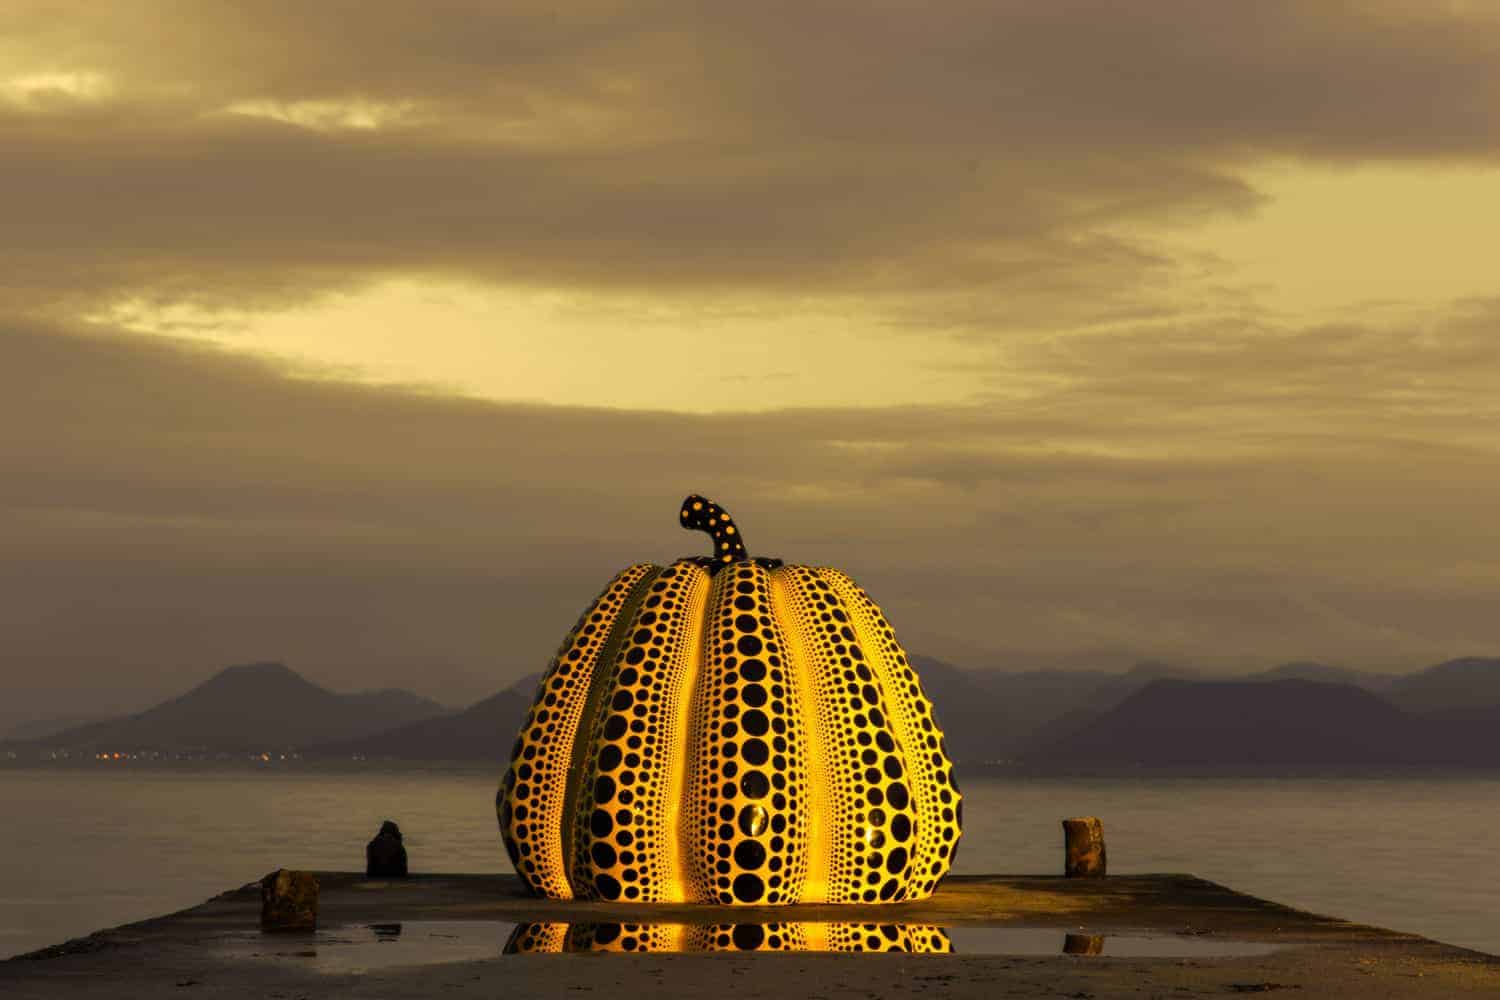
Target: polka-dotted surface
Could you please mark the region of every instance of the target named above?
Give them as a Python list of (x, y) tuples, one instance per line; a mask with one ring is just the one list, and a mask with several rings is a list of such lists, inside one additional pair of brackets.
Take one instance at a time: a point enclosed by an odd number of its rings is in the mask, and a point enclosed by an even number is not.
[(573, 759), (576, 739), (601, 656), (623, 612), (642, 596), (637, 589), (660, 569), (649, 564), (636, 564), (619, 573), (575, 624), (539, 683), (537, 695), (515, 743), (510, 764), (497, 797), (497, 811), (503, 839), (514, 868), (538, 894), (561, 900), (574, 897), (565, 874), (562, 834), (568, 771)]
[(575, 627), (542, 682), (497, 800), (503, 835), (515, 866), (537, 893), (555, 898), (760, 905), (800, 902), (887, 902), (929, 896), (951, 864), (961, 824), (960, 800), (940, 732), (915, 674), (877, 606), (845, 575), (835, 570), (740, 560), (718, 567), (687, 558), (668, 567), (632, 566), (616, 578)]
[(911, 845), (914, 861), (909, 899), (929, 896), (952, 865), (959, 837), (962, 812), (961, 800), (942, 734), (919, 679), (896, 640), (894, 631), (866, 592), (838, 569), (818, 569), (819, 578), (827, 582), (851, 616), (854, 631), (862, 638), (870, 666), (880, 681), (896, 737), (903, 749), (918, 820), (914, 836), (900, 841)]
[(822, 773), (815, 777), (827, 787), (827, 819), (811, 860), (813, 884), (823, 886), (821, 902), (890, 902), (922, 895), (911, 893), (912, 839), (917, 823), (905, 761), (883, 706), (887, 700), (840, 599), (814, 568), (790, 565), (774, 572), (784, 598), (784, 612), (799, 638), (802, 672), (817, 709), (809, 718), (821, 748)]
[(574, 952), (656, 952), (777, 951), (951, 953), (952, 943), (940, 926), (910, 924), (774, 922), (704, 925), (620, 923), (531, 923), (518, 925), (503, 950), (507, 954)]
[(569, 927), (567, 923), (551, 922), (518, 923), (504, 947), (504, 954), (549, 953), (565, 952)]
[(704, 607), (711, 581), (705, 570), (685, 561), (664, 569), (649, 585), (648, 593), (627, 626), (613, 667), (601, 676), (606, 697), (601, 699), (582, 758), (581, 781), (575, 802), (571, 879), (576, 895), (611, 900), (654, 902), (682, 900), (681, 836), (671, 820), (681, 812), (684, 778), (690, 766), (686, 735), (691, 681), (699, 672), (704, 626)]
[(789, 684), (785, 636), (774, 614), (768, 571), (747, 561), (724, 570), (716, 577), (705, 633), (703, 670), (694, 699), (693, 764), (685, 834), (702, 847), (690, 851), (693, 882), (688, 898), (728, 904), (797, 902), (806, 865), (807, 841), (803, 716), (795, 688)]
[(729, 514), (719, 505), (699, 495), (693, 494), (684, 499), (680, 512), (681, 525), (686, 529), (706, 531), (713, 540), (713, 562), (722, 566), (734, 563), (747, 558), (746, 548), (738, 526), (733, 523)]
[(685, 950), (684, 939), (686, 929), (683, 925), (658, 923), (584, 923), (564, 926), (566, 930), (563, 944), (559, 951), (574, 952), (680, 952)]

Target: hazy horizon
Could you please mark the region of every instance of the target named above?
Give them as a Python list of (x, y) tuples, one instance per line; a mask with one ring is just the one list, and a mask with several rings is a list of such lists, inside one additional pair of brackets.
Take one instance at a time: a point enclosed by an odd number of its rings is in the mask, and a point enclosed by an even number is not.
[(879, 601), (908, 649), (970, 667), (1060, 660), (1093, 650), (1227, 673), (1304, 659), (1388, 672), (1500, 652), (1500, 396), (1500, 285), (1492, 274), (1500, 171), (1500, 11), (1473, 4), (1101, 2), (789, 7), (728, 5), (339, 4), (11, 1), (0, 17), (0, 675), (7, 718), (136, 711), (231, 664), (275, 658), (333, 690), (398, 687), (460, 705), (543, 667), (581, 609), (623, 565), (705, 552), (675, 521), (682, 496), (702, 492), (734, 512), (752, 554), (843, 568)]
[[(263, 658), (206, 667), (197, 675), (186, 677), (183, 686), (155, 693), (149, 688), (141, 688), (134, 702), (112, 702), (90, 711), (85, 700), (46, 706), (8, 705), (0, 712), (0, 739), (6, 739), (8, 732), (28, 723), (81, 722), (98, 721), (134, 714), (185, 693), (231, 669), (272, 665), (283, 666), (316, 685), (338, 694), (352, 694), (395, 689), (408, 691), (438, 703), (446, 711), (460, 711), (480, 700), (542, 673), (546, 662), (498, 681), (480, 693), (448, 698), (417, 683), (369, 686), (328, 681), (281, 659)], [(1219, 666), (1211, 670), (1187, 661), (1168, 662), (1134, 655), (1122, 650), (1095, 650), (1037, 656), (1016, 650), (988, 663), (959, 663), (943, 660), (952, 666), (971, 673), (1020, 674), (1039, 671), (1058, 671), (1084, 674), (1127, 675), (1139, 670), (1177, 673), (1209, 680), (1233, 680), (1277, 668), (1315, 663), (1381, 677), (1398, 678), (1438, 664), (1428, 663), (1374, 669), (1347, 663), (1325, 664), (1307, 659)], [(914, 657), (925, 658), (923, 650), (910, 650)]]

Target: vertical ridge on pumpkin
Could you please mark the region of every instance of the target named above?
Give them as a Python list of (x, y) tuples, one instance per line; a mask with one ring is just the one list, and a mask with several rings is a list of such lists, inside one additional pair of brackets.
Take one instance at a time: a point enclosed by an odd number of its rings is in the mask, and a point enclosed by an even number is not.
[(676, 635), (675, 647), (666, 651), (676, 667), (669, 681), (664, 704), (662, 730), (665, 738), (660, 751), (665, 757), (666, 776), (662, 800), (657, 805), (662, 825), (670, 839), (663, 847), (663, 891), (658, 899), (664, 902), (682, 902), (694, 899), (686, 862), (685, 851), (688, 817), (691, 812), (688, 799), (688, 769), (693, 761), (690, 742), (695, 713), (693, 709), (703, 670), (705, 635), (709, 629), (705, 612), (714, 583), (707, 572), (690, 566), (699, 578), (688, 599), (682, 631)]
[(827, 567), (817, 569), (818, 576), (830, 585), (850, 615), (851, 625), (886, 696), (885, 705), (905, 760), (910, 794), (917, 814), (916, 830), (896, 825), (892, 831), (901, 848), (910, 852), (914, 863), (911, 883), (905, 894), (896, 897), (914, 899), (929, 896), (948, 869), (958, 836), (958, 815), (961, 799), (933, 709), (895, 636), (894, 631), (870, 596), (842, 571)]
[(795, 728), (801, 733), (806, 776), (803, 806), (806, 817), (803, 866), (804, 873), (798, 900), (804, 902), (830, 902), (829, 883), (833, 852), (830, 825), (833, 818), (830, 775), (824, 737), (830, 722), (828, 708), (822, 704), (813, 672), (815, 668), (800, 639), (806, 624), (799, 615), (799, 604), (790, 575), (793, 568), (783, 566), (771, 571), (769, 575), (773, 614), (785, 636), (785, 656), (789, 687), (795, 691), (800, 711)]
[(808, 566), (787, 566), (784, 571), (791, 614), (795, 617), (817, 698), (816, 724), (822, 728), (832, 811), (828, 817), (831, 845), (827, 902), (892, 902), (910, 881), (911, 853), (892, 838), (900, 827), (914, 825), (915, 818), (900, 750), (882, 707), (887, 700), (850, 625), (849, 614), (829, 584)]
[(668, 799), (668, 778), (673, 756), (682, 753), (677, 697), (692, 649), (696, 648), (703, 595), (710, 582), (707, 572), (692, 563), (677, 562), (657, 574), (622, 634), (619, 650), (604, 672), (596, 714), (578, 773), (581, 780), (576, 791), (572, 880), (575, 893), (601, 899), (640, 902), (681, 901), (683, 887), (668, 881), (678, 875), (676, 817), (682, 803)]
[(560, 834), (563, 847), (563, 862), (573, 896), (597, 899), (593, 884), (578, 882), (576, 861), (580, 845), (581, 827), (578, 816), (579, 800), (584, 797), (582, 789), (588, 779), (587, 766), (597, 741), (595, 737), (601, 701), (611, 681), (612, 668), (639, 608), (664, 570), (661, 566), (649, 565), (647, 573), (637, 582), (624, 606), (617, 613), (606, 643), (599, 652), (587, 698), (577, 727), (578, 735), (569, 758), (563, 822)]
[(807, 784), (801, 734), (796, 724), (800, 706), (788, 673), (786, 636), (775, 616), (769, 573), (758, 565), (743, 561), (718, 573), (706, 615), (703, 668), (693, 715), (702, 722), (695, 735), (690, 794), (694, 814), (683, 835), (690, 840), (695, 899), (726, 904), (776, 904), (796, 901), (805, 861), (806, 811), (802, 801)]
[(563, 827), (567, 810), (568, 773), (585, 708), (601, 658), (623, 612), (627, 610), (636, 589), (655, 567), (637, 563), (617, 574), (574, 624), (542, 678), (527, 718), (518, 735), (497, 800), (500, 831), (515, 870), (535, 892), (555, 899), (573, 898), (568, 881)]
[(684, 806), (678, 833), (682, 855), (682, 868), (690, 899), (700, 902), (719, 901), (715, 868), (716, 860), (709, 842), (710, 833), (718, 821), (712, 796), (721, 779), (716, 770), (718, 762), (712, 729), (719, 721), (710, 711), (718, 696), (720, 666), (713, 654), (719, 640), (719, 630), (713, 623), (717, 611), (723, 604), (723, 591), (733, 586), (732, 577), (724, 573), (713, 576), (705, 608), (705, 625), (700, 636), (699, 669), (691, 694), (692, 699), (687, 736), (688, 767), (685, 773)]

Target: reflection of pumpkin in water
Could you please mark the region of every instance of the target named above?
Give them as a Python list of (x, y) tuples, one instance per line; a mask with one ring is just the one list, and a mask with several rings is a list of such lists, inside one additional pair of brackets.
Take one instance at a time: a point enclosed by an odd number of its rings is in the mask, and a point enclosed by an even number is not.
[(569, 634), (542, 680), (497, 798), (501, 831), (515, 869), (539, 895), (628, 901), (763, 904), (893, 901), (928, 897), (951, 865), (960, 830), (960, 798), (932, 708), (890, 626), (864, 591), (842, 572), (747, 557), (739, 527), (721, 507), (692, 495), (682, 504), (681, 524), (714, 537), (715, 557), (630, 566), (614, 578)]
[(951, 953), (952, 944), (942, 929), (933, 925), (832, 922), (780, 922), (763, 924), (577, 923), (528, 923), (518, 925), (504, 948), (506, 954), (561, 952), (643, 952), (782, 951)]

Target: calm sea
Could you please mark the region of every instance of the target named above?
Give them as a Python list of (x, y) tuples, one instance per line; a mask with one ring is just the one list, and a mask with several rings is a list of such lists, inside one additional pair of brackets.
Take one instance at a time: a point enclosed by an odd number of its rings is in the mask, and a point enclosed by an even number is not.
[[(496, 770), (459, 769), (345, 770), (267, 767), (193, 770), (102, 765), (91, 769), (0, 769), (0, 957), (15, 954), (110, 926), (180, 909), (279, 867), (363, 870), (363, 845), (387, 817), (404, 830), (413, 871), (508, 872), (492, 814)], [(1058, 873), (1061, 865), (1060, 817), (1091, 813), (1104, 819), (1112, 873), (1188, 872), (1297, 907), (1417, 933), (1496, 954), (1500, 949), (1500, 778), (1092, 779), (971, 779), (964, 782), (966, 824), (957, 872)]]

